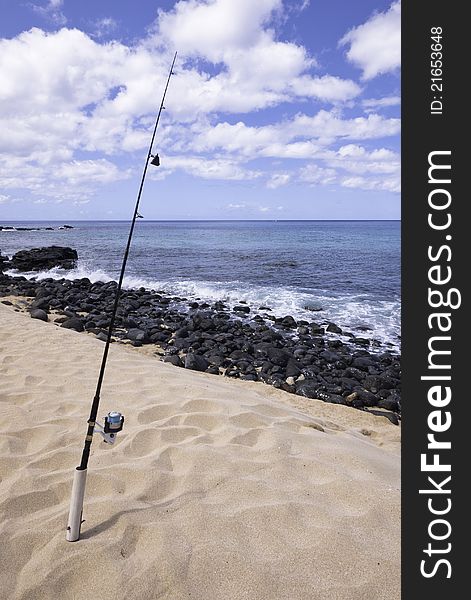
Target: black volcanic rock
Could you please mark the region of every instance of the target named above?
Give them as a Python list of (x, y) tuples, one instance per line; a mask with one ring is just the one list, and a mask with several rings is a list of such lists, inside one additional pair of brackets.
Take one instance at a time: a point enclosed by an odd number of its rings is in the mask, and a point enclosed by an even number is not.
[(35, 248), (28, 250), (23, 250), (16, 253), (12, 258), (10, 262), (12, 268), (16, 269), (23, 272), (30, 271), (34, 271), (47, 270), (55, 267), (59, 267), (65, 269), (71, 269), (75, 268), (78, 257), (77, 251), (69, 247), (49, 246), (51, 247)]
[(352, 367), (362, 370), (368, 370), (368, 367), (373, 366), (375, 363), (373, 359), (369, 356), (368, 357), (362, 356), (361, 357), (357, 357), (353, 359), (352, 363)]
[(185, 358), (185, 362), (184, 364), (185, 368), (198, 371), (204, 371), (209, 367), (209, 362), (203, 356), (193, 353), (188, 353)]
[(329, 332), (338, 334), (342, 334), (342, 330), (340, 327), (333, 323), (329, 323), (326, 329)]
[(296, 395), (303, 396), (307, 398), (316, 399), (335, 404), (340, 404), (344, 405), (347, 404), (346, 399), (341, 396), (341, 395), (324, 391), (320, 385), (316, 381), (304, 380), (304, 381), (296, 383)]
[(295, 319), (292, 316), (288, 315), (282, 319), (281, 324), (285, 327), (289, 328), (293, 328), (293, 329), (297, 327), (297, 323)]
[(319, 399), (320, 386), (316, 380), (311, 380), (307, 379), (296, 384), (296, 395), (302, 396), (313, 399)]
[(37, 297), (32, 303), (30, 307), (31, 308), (36, 308), (45, 310), (47, 312), (49, 308), (49, 298), (47, 297)]
[(294, 359), (289, 359), (285, 371), (286, 377), (296, 377), (300, 375), (301, 373), (301, 369), (299, 363)]
[(147, 336), (146, 332), (140, 329), (136, 328), (132, 328), (127, 331), (126, 335), (127, 339), (131, 340), (132, 341), (143, 342), (147, 340)]
[(392, 392), (389, 396), (385, 398), (381, 398), (378, 402), (377, 407), (396, 412), (400, 411), (400, 397), (396, 392)]
[(32, 318), (40, 320), (47, 322), (48, 320), (48, 316), (47, 314), (44, 310), (37, 308), (30, 311), (30, 313), (31, 318)]
[(247, 314), (250, 313), (250, 307), (246, 306), (236, 305), (233, 309), (234, 312), (247, 313)]
[(84, 331), (84, 324), (82, 319), (78, 317), (72, 317), (70, 318), (69, 318), (61, 324), (61, 327), (74, 330), (78, 332), (80, 332)]
[(163, 358), (163, 362), (169, 363), (175, 366), (182, 367), (183, 363), (181, 359), (178, 355), (168, 355)]
[(267, 351), (268, 358), (273, 364), (278, 366), (285, 367), (288, 363), (289, 359), (293, 357), (285, 351), (281, 349), (269, 347)]

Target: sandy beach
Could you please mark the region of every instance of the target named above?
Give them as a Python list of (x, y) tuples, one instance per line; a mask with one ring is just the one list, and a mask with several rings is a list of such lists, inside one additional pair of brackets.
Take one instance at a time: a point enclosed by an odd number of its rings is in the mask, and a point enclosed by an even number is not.
[(3, 598), (81, 600), (99, 597), (122, 599), (263, 600), (391, 600), (400, 599), (400, 429), (385, 419), (352, 408), (294, 396), (262, 384), (233, 380), (174, 367), (119, 344), (112, 344), (99, 415), (118, 409), (126, 415), (125, 427), (114, 446), (107, 446), (95, 435), (88, 476), (81, 541), (68, 544), (65, 533), (73, 471), (79, 461), (91, 399), (94, 392), (103, 343), (91, 336), (44, 323), (0, 303), (0, 477), (0, 582)]

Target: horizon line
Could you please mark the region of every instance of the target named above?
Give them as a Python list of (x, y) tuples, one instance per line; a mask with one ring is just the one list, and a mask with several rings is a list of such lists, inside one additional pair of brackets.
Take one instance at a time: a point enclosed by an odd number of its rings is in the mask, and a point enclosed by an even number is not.
[[(401, 219), (144, 219), (144, 222), (401, 222)], [(64, 223), (64, 220), (52, 219), (19, 219), (15, 220), (6, 220), (2, 223)], [(123, 223), (130, 222), (132, 219), (72, 219), (68, 222), (116, 222)], [(1, 227), (2, 222), (0, 222)]]

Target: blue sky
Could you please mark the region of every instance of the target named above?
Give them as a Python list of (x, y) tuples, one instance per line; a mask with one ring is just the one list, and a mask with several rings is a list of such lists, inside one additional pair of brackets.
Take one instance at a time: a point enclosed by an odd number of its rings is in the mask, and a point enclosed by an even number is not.
[(171, 82), (155, 148), (161, 156), (161, 167), (150, 170), (140, 209), (147, 219), (395, 219), (400, 218), (400, 3), (377, 0), (193, 0), (168, 1), (95, 0), (0, 0), (0, 221), (34, 219), (126, 219), (130, 217), (157, 107), (174, 50), (179, 52), (175, 76)]

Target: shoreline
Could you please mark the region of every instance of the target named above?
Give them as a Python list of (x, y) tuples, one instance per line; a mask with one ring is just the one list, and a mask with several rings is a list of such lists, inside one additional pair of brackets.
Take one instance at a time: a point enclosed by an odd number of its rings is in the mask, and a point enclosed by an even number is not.
[[(294, 320), (292, 316), (274, 317), (267, 306), (264, 313), (254, 315), (245, 303), (230, 306), (222, 302), (198, 302), (140, 288), (133, 290), (123, 290), (114, 335), (115, 341), (146, 349), (146, 354), (153, 353), (162, 360), (180, 367), (248, 381), (261, 381), (291, 394), (350, 406), (368, 412), (378, 412), (397, 424), (400, 418), (400, 356), (390, 349), (372, 348), (370, 339), (343, 332), (337, 324), (319, 321)], [(21, 308), (37, 318), (49, 320), (62, 327), (90, 333), (104, 341), (116, 282), (92, 282), (85, 278), (74, 280), (49, 278), (38, 281), (20, 276), (2, 275), (0, 281), (0, 297), (14, 296), (25, 299), (28, 304)]]

